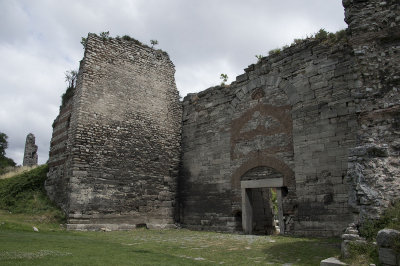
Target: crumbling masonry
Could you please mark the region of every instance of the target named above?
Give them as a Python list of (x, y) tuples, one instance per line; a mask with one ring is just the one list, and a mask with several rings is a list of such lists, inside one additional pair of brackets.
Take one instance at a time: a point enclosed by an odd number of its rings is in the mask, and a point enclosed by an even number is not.
[(26, 138), (25, 148), (24, 151), (23, 166), (34, 166), (38, 164), (38, 155), (37, 153), (38, 147), (35, 143), (35, 136), (31, 133), (29, 133)]
[[(49, 195), (67, 214), (70, 229), (128, 229), (145, 224), (149, 227), (169, 227), (177, 223), (192, 229), (270, 233), (274, 220), (279, 220), (280, 233), (328, 236), (339, 235), (350, 222), (359, 223), (378, 216), (400, 193), (400, 68), (400, 8), (397, 0), (344, 0), (347, 38), (338, 42), (307, 40), (249, 66), (230, 86), (217, 86), (196, 94), (190, 94), (180, 103), (174, 79), (174, 67), (167, 54), (132, 42), (119, 39), (105, 39), (89, 33), (74, 96), (63, 104), (55, 121), (50, 153), (48, 179), (45, 185)], [(272, 213), (271, 193), (276, 193), (278, 212)]]

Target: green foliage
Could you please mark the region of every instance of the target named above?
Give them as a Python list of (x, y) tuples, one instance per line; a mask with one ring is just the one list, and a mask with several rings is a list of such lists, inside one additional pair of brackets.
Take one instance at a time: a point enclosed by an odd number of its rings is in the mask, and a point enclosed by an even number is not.
[(82, 45), (84, 50), (86, 48), (87, 40), (87, 38), (83, 37), (81, 37), (81, 42), (80, 42)]
[(128, 35), (124, 35), (123, 37), (122, 35), (122, 40), (129, 41), (131, 41), (136, 40)]
[(275, 189), (271, 189), (270, 192), (271, 190), (271, 199), (273, 207), (274, 214), (277, 215), (278, 213), (278, 208), (277, 193)]
[(261, 55), (255, 55), (256, 59), (257, 57), (257, 62), (261, 62), (261, 61), (264, 56), (260, 54)]
[(152, 48), (156, 45), (158, 45), (158, 41), (156, 40), (150, 40), (151, 46), (152, 44), (151, 48)]
[(273, 49), (268, 52), (268, 53), (270, 56), (273, 55), (277, 55), (281, 53), (281, 49), (279, 48), (275, 48), (277, 49)]
[(318, 40), (324, 40), (328, 38), (328, 32), (326, 30), (322, 28), (323, 29), (321, 29), (315, 34), (314, 38)]
[(56, 218), (60, 219), (64, 218), (62, 212), (56, 208), (52, 202), (47, 197), (44, 187), (44, 183), (47, 177), (48, 167), (47, 165), (42, 165), (32, 170), (10, 178), (4, 179), (0, 179), (0, 209), (6, 210), (15, 213), (35, 214), (52, 213)]
[(368, 265), (373, 263), (377, 265), (378, 265), (379, 260), (378, 249), (376, 245), (370, 242), (363, 243), (359, 242), (350, 242), (349, 245), (349, 256), (347, 260), (345, 260), (351, 262), (351, 265)]
[(122, 35), (122, 40), (129, 41), (141, 46), (148, 47), (148, 46), (144, 44), (138, 40), (137, 40), (133, 38), (128, 35), (124, 35), (123, 37)]
[(10, 158), (7, 158), (5, 155), (5, 151), (8, 147), (8, 140), (7, 142), (8, 136), (4, 133), (0, 132), (0, 176), (8, 171), (7, 169), (11, 167), (13, 167), (17, 164)]
[(8, 147), (8, 140), (7, 142), (8, 136), (4, 133), (0, 132), (0, 157), (5, 156), (5, 151)]
[(0, 175), (6, 174), (8, 172), (12, 170), (13, 170), (16, 165), (16, 163), (12, 160), (14, 159), (8, 158), (4, 156), (5, 157), (0, 157)]
[(68, 87), (66, 91), (62, 96), (62, 106), (64, 106), (68, 100), (72, 98), (74, 94), (75, 88), (71, 87), (69, 87), (69, 89)]
[[(366, 238), (369, 241), (366, 243), (357, 243), (359, 242), (350, 243), (349, 250), (350, 257), (347, 261), (351, 263), (351, 265), (367, 265), (371, 263), (374, 263), (378, 265), (378, 251), (377, 247), (373, 242), (376, 238), (378, 231), (385, 228), (389, 228), (393, 229), (400, 230), (400, 200), (393, 204), (393, 205), (386, 209), (379, 219), (365, 222), (362, 225), (359, 229), (361, 236)], [(400, 251), (400, 239), (395, 242), (395, 248)]]
[(302, 43), (306, 40), (305, 39), (295, 38), (293, 41), (292, 45), (297, 45)]
[(400, 231), (400, 201), (397, 201), (391, 206), (387, 208), (378, 220), (364, 222), (360, 228), (360, 232), (361, 236), (365, 237), (366, 239), (371, 240), (375, 239), (378, 231), (382, 229), (387, 228), (395, 229)]
[(228, 79), (228, 75), (226, 74), (221, 74), (220, 77), (221, 81), (222, 79), (221, 86), (224, 86)]
[(109, 31), (105, 31), (107, 32), (102, 32), (99, 34), (100, 36), (103, 40), (104, 41), (110, 38), (109, 33)]

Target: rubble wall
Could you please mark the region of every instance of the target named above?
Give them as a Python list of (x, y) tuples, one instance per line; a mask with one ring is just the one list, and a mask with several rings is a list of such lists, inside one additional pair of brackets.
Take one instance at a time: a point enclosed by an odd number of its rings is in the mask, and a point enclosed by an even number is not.
[(345, 8), (345, 20), (349, 26), (349, 42), (353, 50), (362, 84), (353, 94), (357, 101), (357, 110), (358, 126), (356, 146), (350, 150), (349, 167), (347, 178), (351, 188), (349, 198), (350, 205), (358, 216), (357, 224), (365, 221), (379, 217), (382, 211), (400, 196), (400, 84), (400, 6), (397, 0), (380, 1), (376, 0), (368, 1), (342, 0)]

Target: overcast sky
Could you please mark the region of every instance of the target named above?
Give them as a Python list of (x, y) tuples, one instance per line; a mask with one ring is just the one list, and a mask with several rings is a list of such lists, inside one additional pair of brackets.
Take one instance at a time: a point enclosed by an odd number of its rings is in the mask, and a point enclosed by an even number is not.
[(111, 37), (129, 35), (148, 45), (152, 38), (159, 41), (158, 47), (168, 52), (176, 68), (176, 83), (182, 97), (189, 92), (197, 92), (220, 83), (219, 77), (222, 72), (228, 74), (230, 83), (249, 65), (256, 62), (255, 54), (267, 55), (269, 50), (291, 43), (294, 38), (303, 38), (316, 32), (321, 28), (334, 32), (347, 26), (344, 22), (344, 11), (340, 0), (144, 0), (89, 0), (85, 1), (63, 0), (0, 0), (0, 131), (8, 135), (9, 147), (5, 154), (19, 164), (22, 162), (26, 135), (30, 132), (34, 133), (39, 150), (39, 164), (47, 161), (53, 121), (58, 113), (61, 97), (66, 88), (65, 70), (77, 69), (84, 52), (79, 40), (89, 32), (99, 33), (103, 31), (110, 31)]

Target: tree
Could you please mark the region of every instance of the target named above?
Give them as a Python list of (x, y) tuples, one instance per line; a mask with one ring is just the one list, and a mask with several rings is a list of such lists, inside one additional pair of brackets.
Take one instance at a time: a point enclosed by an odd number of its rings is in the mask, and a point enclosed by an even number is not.
[(0, 132), (0, 157), (4, 157), (5, 155), (5, 151), (8, 147), (8, 143), (7, 140), (8, 136), (4, 133)]
[(4, 133), (0, 132), (0, 175), (1, 175), (7, 172), (7, 167), (16, 165), (16, 163), (10, 158), (5, 157), (5, 150), (6, 150), (8, 146), (8, 142), (7, 140), (8, 136)]
[(152, 46), (151, 48), (152, 48), (156, 45), (158, 45), (158, 41), (156, 40), (150, 40), (150, 42)]
[(76, 84), (76, 82), (78, 75), (78, 71), (76, 70), (65, 71), (65, 80), (68, 84), (68, 88), (75, 88)]
[(228, 79), (228, 75), (226, 74), (221, 74), (220, 77), (221, 81), (222, 79), (221, 86), (224, 86)]

